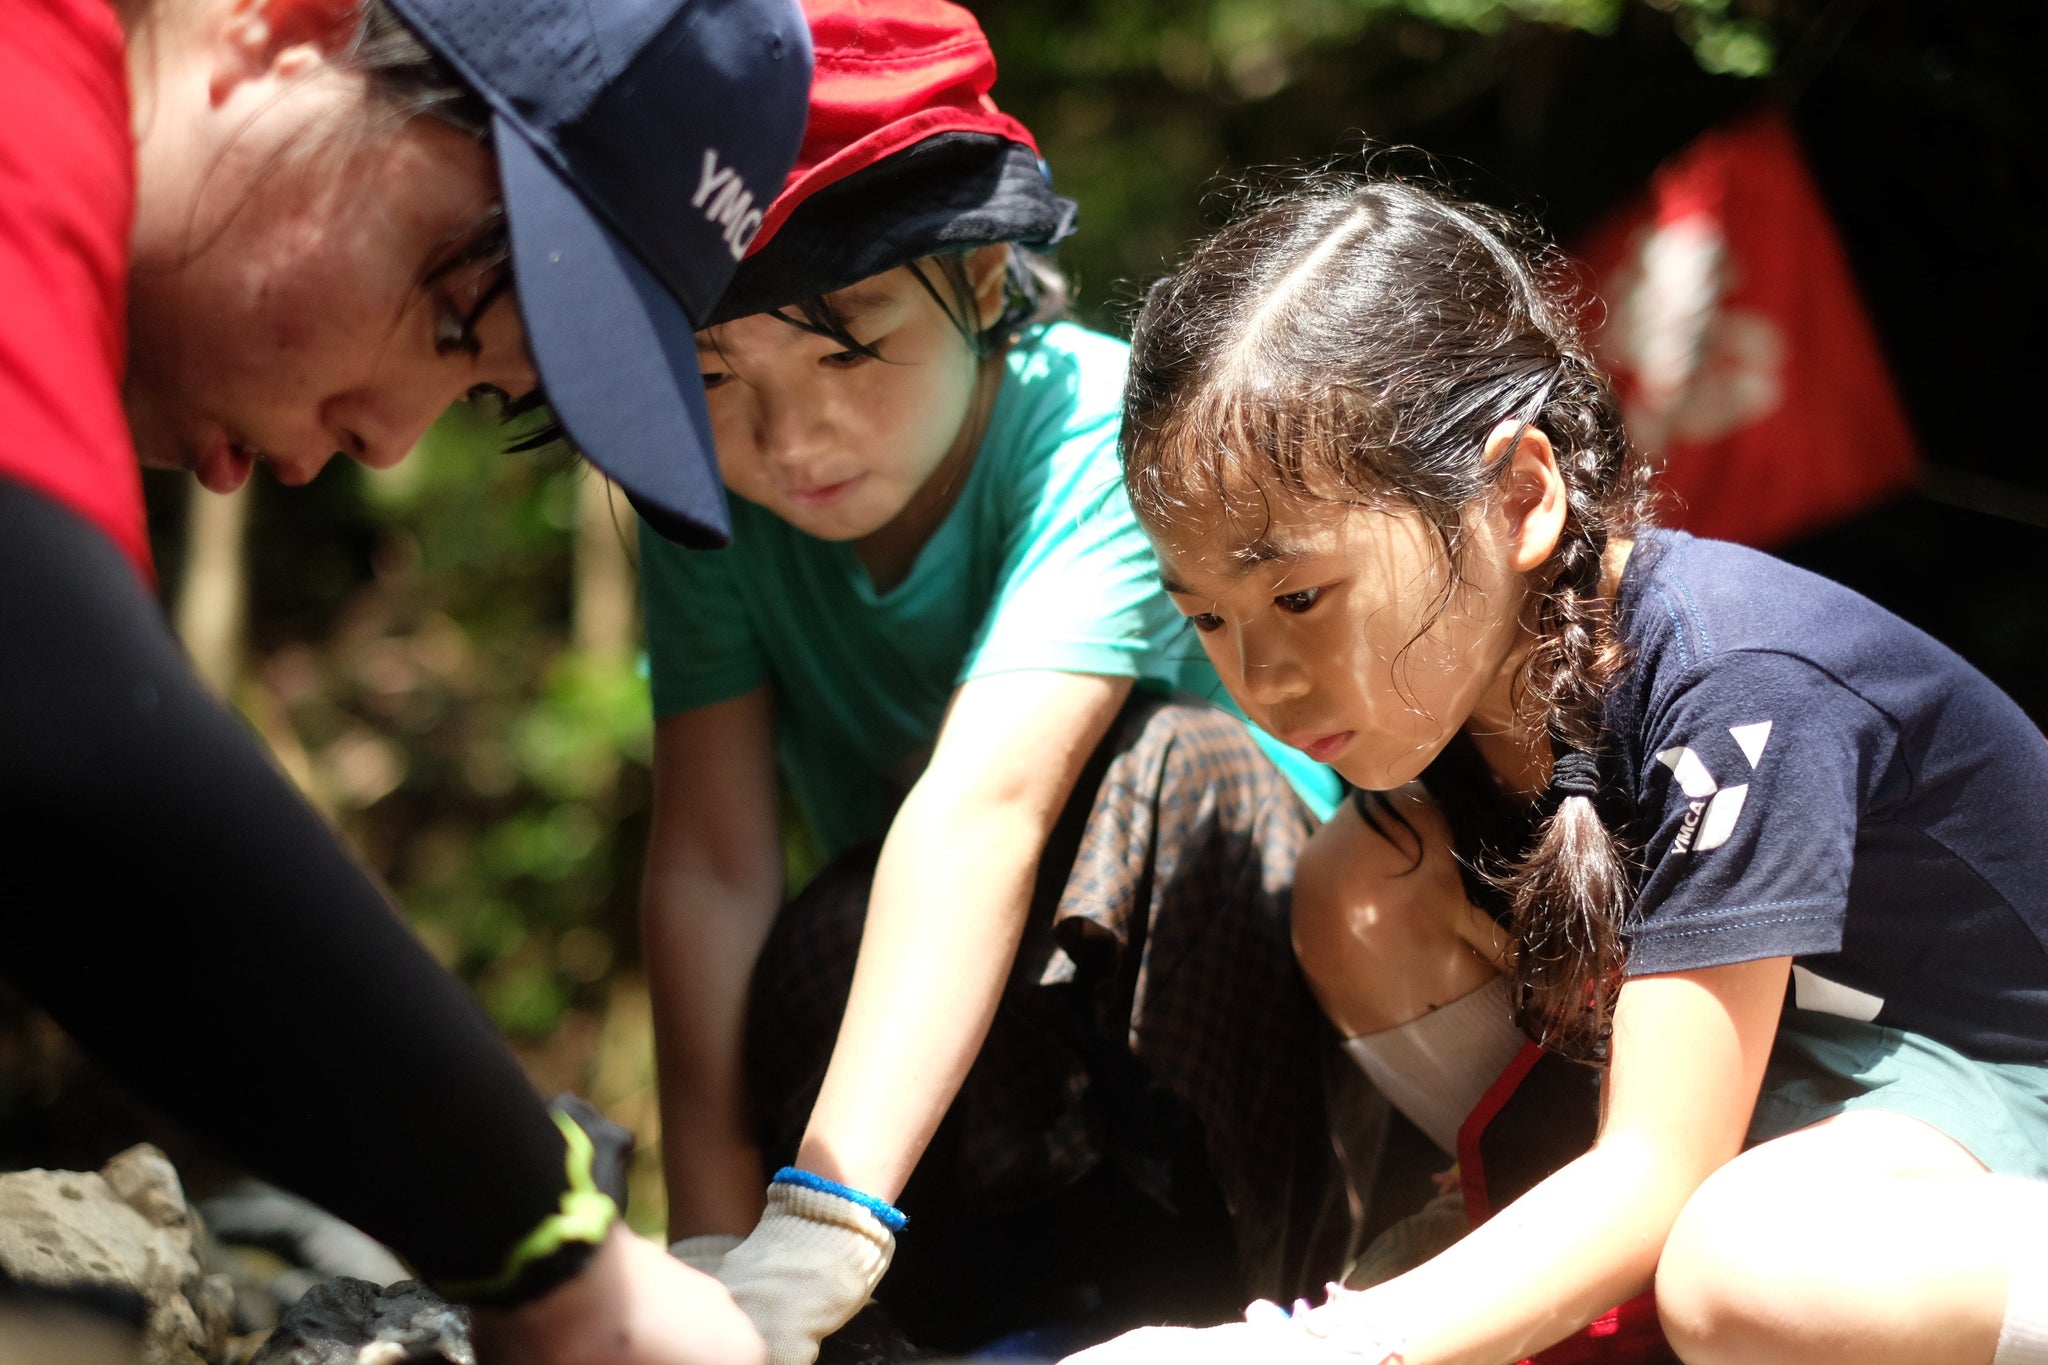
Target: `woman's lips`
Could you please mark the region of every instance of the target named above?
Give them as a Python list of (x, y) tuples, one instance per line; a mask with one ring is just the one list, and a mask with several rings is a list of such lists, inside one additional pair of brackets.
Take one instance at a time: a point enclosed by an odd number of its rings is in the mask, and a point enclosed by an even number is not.
[(1320, 736), (1304, 736), (1298, 739), (1290, 739), (1289, 743), (1298, 748), (1314, 761), (1327, 764), (1331, 762), (1351, 743), (1355, 732), (1349, 730)]
[(223, 435), (204, 451), (194, 467), (195, 476), (208, 491), (218, 494), (233, 493), (247, 481), (262, 452)]
[(808, 510), (816, 510), (829, 507), (846, 499), (862, 481), (865, 475), (856, 475), (847, 479), (832, 483), (790, 490), (788, 496), (793, 503)]

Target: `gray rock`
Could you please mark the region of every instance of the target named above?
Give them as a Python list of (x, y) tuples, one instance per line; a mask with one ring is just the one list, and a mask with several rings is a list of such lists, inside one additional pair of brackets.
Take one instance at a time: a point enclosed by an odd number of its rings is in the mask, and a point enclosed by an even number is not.
[(235, 1331), (247, 1335), (274, 1329), (284, 1312), (315, 1284), (342, 1276), (385, 1286), (411, 1277), (391, 1251), (357, 1229), (301, 1197), (248, 1178), (229, 1190), (197, 1205), (211, 1239), (206, 1251), (209, 1265), (229, 1277), (233, 1290)]
[(226, 1280), (206, 1274), (196, 1249), (197, 1227), (171, 1163), (154, 1147), (141, 1144), (116, 1156), (98, 1173), (32, 1170), (0, 1175), (0, 1270), (27, 1284), (51, 1287), (112, 1286), (135, 1291), (149, 1307), (141, 1354), (142, 1365), (217, 1365), (225, 1353), (232, 1303)]
[(466, 1311), (440, 1298), (416, 1280), (383, 1287), (362, 1280), (342, 1278), (322, 1282), (309, 1290), (284, 1314), (274, 1332), (249, 1360), (247, 1365), (475, 1365)]
[(387, 1286), (410, 1277), (396, 1255), (366, 1234), (301, 1197), (253, 1179), (244, 1179), (228, 1192), (203, 1201), (199, 1208), (216, 1243), (240, 1243), (269, 1249), (291, 1265), (311, 1272), (312, 1281), (345, 1277)]

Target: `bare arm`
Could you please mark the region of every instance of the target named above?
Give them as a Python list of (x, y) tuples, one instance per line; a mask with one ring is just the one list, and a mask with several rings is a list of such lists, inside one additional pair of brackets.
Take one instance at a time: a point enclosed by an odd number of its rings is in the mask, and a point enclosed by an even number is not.
[(1396, 1341), (1409, 1365), (1492, 1365), (1515, 1361), (1560, 1339), (1611, 1307), (1649, 1288), (1666, 1239), (1684, 1204), (1707, 1176), (1738, 1153), (1756, 1099), (1780, 1012), (1790, 959), (1777, 958), (1686, 973), (1639, 978), (1623, 985), (1617, 1006), (1601, 1133), (1595, 1146), (1426, 1265), (1322, 1312), (1337, 1320), (1370, 1322)]
[(957, 691), (943, 723), (932, 760), (902, 805), (883, 845), (845, 1019), (797, 1161), (804, 1168), (891, 1201), (896, 1198), (949, 1106), (990, 1026), (1025, 924), (1041, 849), (1080, 773), (1131, 688), (1128, 680), (1054, 672), (1019, 672), (970, 681)]
[(784, 889), (778, 796), (774, 767), (772, 694), (764, 687), (734, 699), (663, 718), (656, 728), (654, 804), (642, 894), (642, 931), (653, 1002), (671, 1238), (713, 1232), (744, 1235), (760, 1216), (766, 1173), (749, 1127), (741, 1044), (748, 986), (760, 949), (779, 909)]

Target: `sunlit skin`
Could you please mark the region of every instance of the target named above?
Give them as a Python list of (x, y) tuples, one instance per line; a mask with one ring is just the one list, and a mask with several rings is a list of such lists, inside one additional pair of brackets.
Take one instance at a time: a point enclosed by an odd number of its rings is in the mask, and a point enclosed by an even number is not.
[(1228, 518), (1155, 537), (1165, 587), (1192, 626), (1231, 695), (1260, 726), (1366, 789), (1390, 790), (1415, 779), (1461, 727), (1498, 735), (1512, 731), (1512, 677), (1526, 640), (1520, 625), (1525, 588), (1506, 564), (1494, 517), (1476, 520), (1457, 581), (1441, 543), (1428, 523), (1410, 507), (1275, 498), (1250, 542)]
[[(977, 358), (949, 316), (905, 266), (830, 295), (855, 338), (879, 353), (877, 360), (765, 313), (741, 318), (699, 333), (699, 354), (722, 479), (730, 490), (820, 540), (851, 542), (879, 587), (899, 578), (954, 503), (981, 440), (1002, 372), (1000, 356)], [(968, 266), (985, 326), (1000, 310), (1006, 247), (974, 252)], [(935, 268), (926, 273), (945, 290)]]
[(308, 482), (338, 452), (380, 469), (402, 460), (441, 411), (480, 388), (521, 396), (537, 383), (509, 290), (475, 320), (475, 350), (451, 344), (496, 271), (469, 269), (423, 284), (487, 222), (498, 194), (493, 161), (474, 140), (428, 117), (389, 127), (369, 101), (363, 78), (337, 66), (334, 47), (354, 19), (352, 7), (321, 0), (209, 0), (151, 19), (148, 40), (130, 44), (139, 168), (125, 401), (143, 463), (189, 470), (216, 493), (238, 488), (261, 461), (286, 485)]

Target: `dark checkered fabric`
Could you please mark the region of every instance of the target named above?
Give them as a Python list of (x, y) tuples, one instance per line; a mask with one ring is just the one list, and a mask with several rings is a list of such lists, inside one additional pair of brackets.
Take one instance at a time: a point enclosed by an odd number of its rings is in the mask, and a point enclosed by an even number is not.
[[(1310, 998), (1290, 948), (1287, 893), (1313, 818), (1238, 721), (1208, 706), (1138, 695), (1127, 706), (1085, 771), (1045, 852), (1026, 940), (991, 1032), (903, 1206), (917, 1224), (916, 1188), (940, 1185), (974, 1213), (998, 1219), (1053, 1198), (1105, 1165), (1165, 1210), (1187, 1204), (1207, 1181), (1229, 1211), (1244, 1292), (1288, 1298), (1338, 1275), (1351, 1227), (1323, 1106), (1322, 1070), (1336, 1037)], [(875, 859), (873, 848), (839, 858), (788, 906), (771, 933), (755, 979), (749, 1025), (749, 1068), (767, 1152), (775, 1160), (795, 1151), (819, 1087), (850, 984)]]

